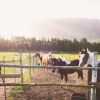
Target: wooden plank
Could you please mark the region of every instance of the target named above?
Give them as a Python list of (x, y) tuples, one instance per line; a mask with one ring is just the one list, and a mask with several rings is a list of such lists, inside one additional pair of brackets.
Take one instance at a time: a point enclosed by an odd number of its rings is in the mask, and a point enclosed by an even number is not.
[(18, 68), (25, 68), (30, 69), (30, 67), (33, 68), (43, 68), (54, 69), (52, 68), (59, 69), (74, 69), (87, 70), (100, 70), (100, 67), (85, 67), (71, 66), (36, 66), (22, 65), (18, 65), (10, 64), (12, 65), (8, 64), (0, 64), (0, 67), (4, 67), (15, 68), (13, 67)]
[(53, 83), (0, 83), (0, 86), (63, 86), (76, 87), (89, 88), (93, 87), (95, 86), (85, 85), (80, 84), (82, 85), (71, 84), (67, 84)]
[(20, 78), (21, 76), (21, 74), (0, 74), (0, 78)]
[(68, 84), (54, 83), (0, 83), (0, 86), (32, 86), (30, 87), (37, 86), (62, 86), (75, 87), (88, 88), (86, 89), (93, 88), (100, 88), (100, 83), (94, 85), (80, 84), (76, 85), (78, 84)]
[(19, 60), (13, 60), (15, 61), (11, 60), (4, 60), (6, 61), (0, 60), (0, 63), (8, 63), (15, 62), (19, 62)]

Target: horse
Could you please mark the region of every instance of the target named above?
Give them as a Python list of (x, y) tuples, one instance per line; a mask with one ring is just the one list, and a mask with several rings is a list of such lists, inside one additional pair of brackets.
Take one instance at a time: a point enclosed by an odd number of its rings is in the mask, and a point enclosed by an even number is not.
[(36, 58), (37, 56), (40, 60), (41, 62), (41, 66), (43, 64), (45, 66), (51, 65), (51, 58), (54, 58), (54, 56), (50, 51), (48, 54), (44, 54), (40, 52), (40, 53), (37, 52), (34, 57)]
[[(79, 67), (84, 67), (85, 66), (89, 67), (93, 67), (98, 66), (96, 67), (100, 67), (100, 61), (97, 59), (96, 58), (95, 53), (90, 51), (87, 49), (82, 49), (79, 54), (80, 57), (79, 62)], [(100, 70), (97, 70), (97, 74), (94, 70), (89, 70), (88, 73), (88, 84), (92, 81), (95, 81), (100, 82)], [(96, 100), (100, 100), (100, 88), (97, 88), (96, 91)], [(92, 77), (93, 76), (96, 75), (94, 78), (93, 80)], [(94, 63), (96, 65), (94, 66)], [(96, 76), (97, 76), (97, 77), (96, 78)], [(94, 79), (95, 79), (96, 80), (94, 80)]]
[[(99, 60), (95, 58), (94, 52), (92, 52), (87, 49), (82, 49), (79, 54), (80, 59), (79, 60), (79, 67), (85, 67), (83, 66), (90, 67), (94, 67), (94, 64), (99, 67), (100, 65), (100, 61)], [(92, 80), (92, 76), (91, 73), (92, 75), (92, 70), (89, 70), (88, 73), (88, 83)], [(99, 74), (99, 73), (98, 72), (98, 74)]]
[[(81, 79), (83, 79), (83, 74), (81, 70), (71, 69), (58, 69), (58, 73), (59, 73), (62, 81), (64, 82), (64, 78), (65, 76), (65, 80), (66, 84), (68, 81), (68, 74), (73, 74), (71, 73), (77, 72), (78, 74), (78, 80), (81, 76)], [(50, 59), (52, 60), (52, 65), (55, 66), (67, 66), (65, 67), (72, 66), (78, 66), (79, 62), (79, 60), (78, 59), (70, 61), (70, 63), (68, 63), (65, 61), (64, 61), (60, 58), (57, 59), (55, 58)], [(54, 74), (55, 70), (55, 69), (53, 69), (52, 71)]]
[[(69, 62), (71, 61), (63, 59), (59, 58), (58, 59), (56, 58), (51, 58), (52, 64), (54, 66), (66, 66), (71, 63)], [(51, 71), (54, 73), (56, 69), (55, 68)]]

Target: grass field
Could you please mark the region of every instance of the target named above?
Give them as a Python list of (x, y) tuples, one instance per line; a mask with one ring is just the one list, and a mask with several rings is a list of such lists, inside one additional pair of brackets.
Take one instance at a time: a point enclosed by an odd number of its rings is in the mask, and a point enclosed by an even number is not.
[[(0, 60), (3, 61), (4, 59), (5, 62), (10, 60), (11, 62), (8, 63), (8, 62), (5, 64), (20, 64), (19, 58), (20, 60), (20, 54), (17, 52), (0, 52)], [(79, 55), (78, 57), (78, 54), (55, 54), (53, 55), (57, 58), (63, 58), (68, 60), (77, 59), (78, 59)], [(20, 68), (5, 68), (5, 71), (4, 68), (2, 68), (2, 75), (4, 73), (8, 74), (15, 73), (19, 73), (20, 72)], [(22, 53), (22, 64), (26, 65), (30, 65), (29, 62), (29, 53)], [(23, 69), (23, 72), (25, 76), (24, 78), (24, 82), (30, 81), (28, 80), (29, 78), (29, 70), (27, 69)], [(31, 65), (33, 65), (33, 60), (31, 57)], [(31, 56), (35, 55), (33, 54), (35, 53), (31, 53)], [(13, 62), (16, 60), (19, 60), (17, 62)], [(35, 69), (35, 71), (38, 71), (38, 69)]]
[[(12, 61), (10, 62), (5, 63), (7, 64), (20, 64), (19, 60), (20, 58), (20, 54), (17, 52), (0, 52), (0, 60), (2, 61), (6, 61), (4, 62), (8, 61)], [(68, 60), (77, 59), (78, 59), (79, 55), (78, 57), (78, 54), (55, 54), (53, 55), (57, 58), (63, 58)], [(29, 53), (22, 53), (22, 64), (26, 65), (24, 64), (29, 65), (29, 60), (28, 56), (29, 58)], [(13, 73), (14, 71), (14, 69), (12, 68), (5, 68), (5, 74), (6, 73)], [(16, 72), (17, 71), (20, 69), (16, 68)], [(33, 53), (31, 53), (31, 56), (35, 54)], [(31, 62), (33, 60), (31, 57)], [(2, 74), (4, 71), (4, 70), (2, 70)], [(33, 62), (30, 63), (33, 64)], [(19, 61), (16, 61), (17, 60)], [(17, 62), (14, 62), (15, 61)]]

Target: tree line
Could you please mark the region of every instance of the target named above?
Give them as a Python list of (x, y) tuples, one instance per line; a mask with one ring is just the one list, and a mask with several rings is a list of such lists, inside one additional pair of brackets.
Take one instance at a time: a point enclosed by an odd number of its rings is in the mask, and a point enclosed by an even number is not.
[(20, 51), (18, 50), (27, 51), (32, 51), (30, 52), (37, 51), (46, 51), (61, 52), (77, 52), (81, 49), (84, 48), (88, 48), (92, 51), (100, 52), (100, 43), (98, 42), (92, 42), (94, 43), (89, 42), (86, 38), (82, 38), (80, 41), (76, 39), (71, 40), (65, 39), (60, 39), (56, 38), (46, 39), (45, 38), (39, 39), (39, 40), (34, 37), (30, 38), (20, 37), (14, 37), (10, 40), (5, 39), (1, 38), (0, 39), (0, 51)]

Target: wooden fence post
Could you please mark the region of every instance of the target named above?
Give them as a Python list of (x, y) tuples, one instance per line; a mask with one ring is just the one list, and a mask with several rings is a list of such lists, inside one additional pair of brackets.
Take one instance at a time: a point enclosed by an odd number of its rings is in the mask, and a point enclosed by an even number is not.
[(30, 69), (29, 70), (30, 80), (30, 82), (32, 77), (31, 74), (31, 54), (29, 52), (29, 61)]
[[(96, 96), (96, 88), (90, 88), (90, 100), (98, 100)], [(92, 77), (91, 82), (96, 83), (97, 81), (97, 70), (92, 70)], [(94, 52), (94, 56), (93, 65), (92, 67), (97, 67), (98, 65), (97, 60), (98, 62), (97, 53), (98, 52)]]
[(63, 57), (63, 51), (62, 53), (62, 59)]
[[(5, 100), (6, 100), (6, 86), (4, 86), (4, 94)], [(3, 56), (3, 64), (5, 64), (5, 56)], [(4, 85), (5, 83), (5, 78), (2, 78)], [(4, 68), (4, 75), (5, 73), (5, 66)]]
[[(15, 61), (14, 56), (13, 58), (13, 64), (16, 64), (14, 63)], [(16, 73), (15, 66), (14, 68), (14, 73)], [(15, 79), (15, 84), (16, 82), (16, 77)]]
[[(35, 65), (34, 60), (34, 56), (32, 56), (32, 65), (34, 66)], [(33, 71), (34, 73), (34, 69), (32, 69)]]
[[(19, 53), (20, 57), (20, 65), (22, 65), (22, 53), (21, 49)], [(23, 68), (21, 67), (20, 71), (21, 69), (21, 81), (23, 84)]]

